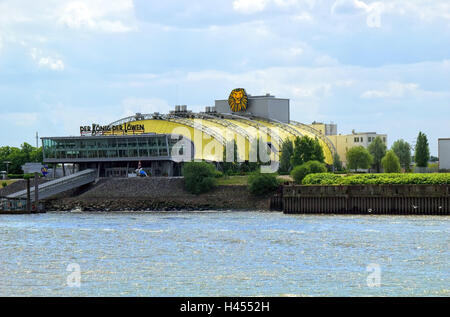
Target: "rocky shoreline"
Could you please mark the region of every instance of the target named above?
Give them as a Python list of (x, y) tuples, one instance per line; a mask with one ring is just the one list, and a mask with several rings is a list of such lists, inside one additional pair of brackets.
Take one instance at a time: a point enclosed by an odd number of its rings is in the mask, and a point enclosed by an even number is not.
[(177, 178), (113, 178), (102, 180), (96, 184), (91, 186), (81, 193), (74, 194), (73, 192), (43, 201), (46, 211), (69, 211), (74, 210), (98, 212), (106, 211), (173, 211), (216, 210), (270, 210), (270, 197), (255, 197), (248, 192), (247, 186), (241, 185), (233, 185), (219, 186), (209, 193), (194, 195), (186, 192), (183, 187), (183, 179)]
[(65, 199), (59, 199), (45, 202), (45, 207), (47, 211), (71, 211), (75, 210), (91, 212), (126, 211), (187, 211), (222, 210), (256, 210), (268, 210), (268, 208), (244, 208), (235, 204), (230, 204), (226, 206), (214, 204), (195, 203), (189, 202), (183, 202), (167, 200), (146, 200), (124, 199), (91, 199), (87, 200)]

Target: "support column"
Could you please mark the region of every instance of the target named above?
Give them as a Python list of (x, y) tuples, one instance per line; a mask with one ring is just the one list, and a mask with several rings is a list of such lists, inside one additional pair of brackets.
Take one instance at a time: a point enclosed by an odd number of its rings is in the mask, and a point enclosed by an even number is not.
[(34, 190), (35, 197), (34, 202), (35, 206), (35, 210), (36, 214), (38, 212), (39, 194), (39, 175), (38, 173), (34, 173), (34, 181), (35, 183)]
[(62, 163), (62, 166), (63, 176), (66, 176), (65, 167), (64, 163)]
[(27, 178), (27, 206), (26, 204), (27, 212), (30, 213), (31, 213), (31, 201), (30, 184), (30, 180), (31, 179)]

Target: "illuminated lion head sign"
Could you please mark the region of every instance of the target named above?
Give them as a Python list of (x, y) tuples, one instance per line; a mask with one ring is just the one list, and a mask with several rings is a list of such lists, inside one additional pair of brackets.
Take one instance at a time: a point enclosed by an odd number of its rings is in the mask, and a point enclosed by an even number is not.
[(246, 95), (245, 89), (241, 88), (237, 88), (232, 90), (229, 96), (228, 101), (230, 108), (233, 112), (244, 111), (246, 110), (248, 102), (247, 93)]

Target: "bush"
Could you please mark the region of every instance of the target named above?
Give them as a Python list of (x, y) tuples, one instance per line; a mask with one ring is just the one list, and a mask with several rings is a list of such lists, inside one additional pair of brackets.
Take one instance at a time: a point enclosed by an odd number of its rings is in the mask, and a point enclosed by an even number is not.
[(279, 185), (276, 174), (262, 173), (254, 173), (248, 177), (248, 187), (250, 192), (255, 195), (260, 196), (266, 195), (276, 190)]
[(310, 161), (294, 168), (291, 173), (292, 178), (293, 178), (295, 183), (300, 184), (301, 184), (303, 179), (309, 174), (318, 173), (325, 173), (327, 170), (324, 164), (317, 161)]
[[(8, 174), (8, 178), (13, 179), (23, 179), (32, 178), (34, 177), (34, 173), (31, 173), (27, 174)], [(41, 175), (40, 173), (39, 175)]]
[(400, 161), (399, 159), (393, 150), (391, 150), (386, 153), (386, 155), (382, 158), (381, 162), (381, 166), (382, 164), (385, 173), (400, 173), (401, 171)]
[(184, 184), (187, 191), (194, 194), (198, 194), (207, 192), (213, 189), (216, 185), (216, 181), (215, 177), (218, 175), (213, 165), (205, 162), (188, 162), (183, 165)]
[(441, 184), (450, 184), (450, 173), (420, 174), (415, 174), (411, 173), (407, 174), (399, 173), (364, 174), (360, 174), (343, 176), (326, 173), (321, 173), (319, 174), (312, 174), (305, 177), (302, 183), (306, 185), (355, 185), (378, 184), (430, 184), (434, 185)]
[(7, 187), (9, 185), (5, 182), (3, 182), (2, 185), (3, 188)]
[(373, 158), (371, 154), (362, 146), (356, 146), (347, 151), (346, 155), (347, 159), (347, 167), (350, 169), (356, 170), (359, 168), (364, 169), (368, 169), (372, 163), (373, 162)]

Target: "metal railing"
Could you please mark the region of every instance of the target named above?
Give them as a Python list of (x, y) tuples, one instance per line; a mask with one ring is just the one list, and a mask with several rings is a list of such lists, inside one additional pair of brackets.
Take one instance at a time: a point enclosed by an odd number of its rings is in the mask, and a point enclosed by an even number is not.
[[(97, 171), (92, 169), (88, 169), (83, 171), (67, 176), (44, 183), (38, 186), (39, 195), (39, 199), (44, 199), (68, 190), (76, 188), (81, 186), (95, 181), (97, 173)], [(7, 196), (7, 198), (26, 198), (27, 194), (27, 190), (23, 190)], [(34, 201), (34, 194), (35, 188), (34, 186), (30, 188), (31, 201)]]

